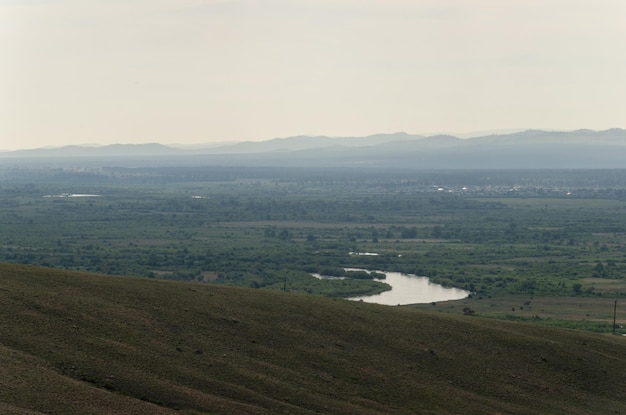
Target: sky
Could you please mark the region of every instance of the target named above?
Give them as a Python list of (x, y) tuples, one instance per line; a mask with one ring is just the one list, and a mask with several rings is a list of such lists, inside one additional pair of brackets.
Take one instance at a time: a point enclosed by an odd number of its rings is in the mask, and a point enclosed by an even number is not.
[(186, 144), (257, 140), (300, 135), (357, 136), (404, 131), (411, 134), (467, 133), (537, 128), (558, 130), (626, 128), (626, 0), (167, 0), (0, 0), (0, 150), (83, 144), (140, 143)]

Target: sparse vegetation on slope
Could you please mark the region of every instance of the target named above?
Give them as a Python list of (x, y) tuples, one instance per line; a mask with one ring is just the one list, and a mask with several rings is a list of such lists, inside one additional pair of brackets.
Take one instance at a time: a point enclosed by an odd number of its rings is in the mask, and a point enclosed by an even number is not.
[(626, 380), (625, 338), (523, 324), (287, 293), (190, 283), (104, 276), (8, 264), (0, 264), (0, 409), (3, 413), (90, 414), (124, 413), (129, 414), (279, 414), (414, 414), (551, 414), (626, 413), (623, 386)]

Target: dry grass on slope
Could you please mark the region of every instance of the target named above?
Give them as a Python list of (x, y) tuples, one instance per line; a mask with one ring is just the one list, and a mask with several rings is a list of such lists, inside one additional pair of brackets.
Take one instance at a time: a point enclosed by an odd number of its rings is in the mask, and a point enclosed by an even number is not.
[(415, 310), (286, 293), (208, 285), (101, 276), (0, 263), (0, 413), (106, 414), (111, 413), (140, 414), (277, 414), (416, 414), (559, 414), (626, 413), (623, 389), (626, 382), (626, 338)]

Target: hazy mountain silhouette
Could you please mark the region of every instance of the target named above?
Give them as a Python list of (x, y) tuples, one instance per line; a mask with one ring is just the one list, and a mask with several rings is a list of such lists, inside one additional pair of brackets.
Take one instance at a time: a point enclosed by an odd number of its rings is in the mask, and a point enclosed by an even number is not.
[(418, 135), (412, 135), (402, 132), (391, 134), (377, 134), (364, 137), (339, 137), (317, 136), (306, 136), (302, 135), (298, 136), (283, 138), (275, 138), (270, 140), (258, 142), (247, 141), (212, 149), (213, 152), (228, 153), (255, 153), (282, 152), (304, 150), (328, 147), (356, 147), (382, 145), (393, 142), (402, 142), (419, 140), (425, 137)]
[(0, 154), (1, 159), (61, 158), (66, 159), (95, 158), (105, 159), (109, 163), (124, 164), (124, 160), (132, 159), (135, 165), (141, 160), (156, 164), (172, 165), (176, 164), (193, 165), (316, 167), (377, 167), (423, 169), (517, 169), (540, 168), (578, 169), (583, 168), (626, 168), (626, 129), (611, 129), (606, 131), (578, 130), (569, 132), (557, 131), (530, 130), (509, 134), (496, 134), (464, 139), (449, 135), (422, 136), (403, 133), (371, 135), (364, 137), (299, 136), (273, 139), (260, 142), (245, 142), (217, 147), (186, 149), (170, 147), (159, 144), (129, 145), (113, 145), (98, 147), (69, 146), (60, 148), (16, 151)]
[(65, 157), (126, 157), (147, 156), (174, 155), (181, 152), (179, 149), (156, 143), (149, 143), (147, 144), (116, 144), (101, 146), (86, 146), (72, 145), (55, 148), (46, 148), (22, 150), (0, 153), (0, 157)]

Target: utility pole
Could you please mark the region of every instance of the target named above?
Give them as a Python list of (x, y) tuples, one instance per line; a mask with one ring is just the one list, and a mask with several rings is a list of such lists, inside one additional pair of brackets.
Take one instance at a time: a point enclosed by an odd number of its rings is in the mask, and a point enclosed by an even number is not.
[(616, 333), (616, 314), (617, 300), (615, 300), (614, 306), (614, 310), (613, 327), (613, 335), (617, 334)]

